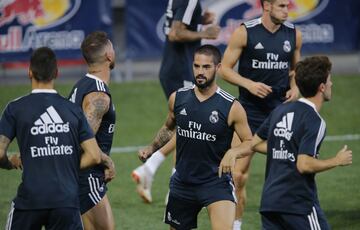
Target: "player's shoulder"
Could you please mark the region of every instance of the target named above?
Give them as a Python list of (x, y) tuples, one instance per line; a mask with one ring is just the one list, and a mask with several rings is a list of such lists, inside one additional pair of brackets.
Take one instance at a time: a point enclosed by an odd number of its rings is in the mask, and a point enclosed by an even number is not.
[(81, 88), (86, 91), (95, 91), (108, 93), (109, 91), (109, 90), (105, 82), (99, 78), (94, 75), (88, 73), (86, 76), (79, 80), (77, 84), (75, 85), (79, 88)]
[(243, 23), (242, 25), (244, 25), (246, 29), (250, 28), (257, 27), (255, 26), (261, 25), (261, 18), (254, 18), (256, 19), (249, 20)]
[(232, 95), (219, 87), (218, 88), (216, 91), (216, 92), (222, 99), (231, 103), (233, 103), (236, 98)]
[(181, 88), (180, 88), (175, 92), (179, 93), (184, 92), (189, 92), (194, 89), (195, 85), (187, 85), (189, 86), (185, 86)]
[(292, 23), (288, 21), (284, 21), (286, 22), (283, 22), (283, 25), (287, 28), (291, 29), (295, 29), (295, 25)]

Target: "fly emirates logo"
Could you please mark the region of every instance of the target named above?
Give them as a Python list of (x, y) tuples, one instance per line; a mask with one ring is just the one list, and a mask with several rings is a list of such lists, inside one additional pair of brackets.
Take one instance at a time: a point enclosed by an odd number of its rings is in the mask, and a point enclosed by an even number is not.
[(210, 141), (212, 142), (216, 141), (216, 135), (214, 134), (210, 134), (205, 132), (201, 132), (201, 130), (202, 124), (193, 121), (189, 121), (187, 129), (182, 129), (181, 127), (177, 126), (177, 134), (180, 136), (189, 138), (194, 139), (206, 141)]
[(284, 69), (288, 69), (289, 65), (287, 61), (286, 62), (277, 60), (279, 59), (279, 54), (269, 53), (267, 53), (266, 56), (267, 61), (261, 61), (256, 59), (252, 59), (252, 68), (257, 69), (276, 69), (280, 70)]
[(50, 156), (59, 155), (71, 155), (73, 152), (73, 146), (69, 145), (65, 145), (59, 144), (59, 137), (56, 136), (56, 134), (61, 133), (67, 133), (70, 131), (69, 122), (65, 123), (63, 121), (53, 106), (49, 106), (43, 114), (41, 114), (39, 119), (34, 122), (34, 126), (31, 128), (30, 132), (33, 136), (42, 135), (47, 135), (51, 134), (54, 136), (45, 136), (44, 138), (45, 146), (31, 146), (30, 149), (31, 155), (33, 158)]

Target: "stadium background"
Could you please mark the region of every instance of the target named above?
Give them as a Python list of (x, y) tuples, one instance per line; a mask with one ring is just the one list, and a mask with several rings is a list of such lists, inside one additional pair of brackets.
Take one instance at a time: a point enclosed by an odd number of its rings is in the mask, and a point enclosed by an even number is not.
[[(26, 76), (28, 56), (33, 48), (42, 43), (35, 41), (27, 51), (20, 44), (5, 42), (11, 40), (9, 27), (22, 28), (23, 34), (21, 42), (25, 43), (25, 33), (35, 27), (35, 35), (40, 38), (39, 31), (49, 32), (48, 37), (55, 31), (70, 31), (77, 26), (84, 31), (84, 35), (90, 31), (101, 28), (112, 34), (114, 46), (117, 53), (117, 64), (113, 76), (113, 81), (110, 87), (112, 92), (117, 110), (117, 124), (114, 142), (113, 155), (118, 171), (117, 177), (110, 185), (109, 193), (118, 229), (169, 229), (162, 222), (164, 207), (164, 197), (167, 191), (171, 160), (167, 160), (156, 175), (153, 190), (154, 203), (150, 205), (143, 204), (135, 193), (135, 187), (130, 178), (131, 170), (139, 164), (136, 155), (136, 149), (148, 143), (164, 120), (167, 108), (165, 99), (157, 79), (160, 63), (162, 42), (156, 27), (166, 6), (166, 0), (146, 1), (141, 0), (117, 1), (93, 1), (84, 8), (85, 0), (57, 0), (57, 7), (41, 11), (38, 18), (25, 20), (29, 10), (17, 7), (20, 3), (28, 7), (45, 7), (47, 0), (39, 0), (37, 6), (24, 4), (34, 1), (20, 0), (0, 1), (0, 111), (4, 108), (8, 101), (27, 93), (31, 90)], [(360, 60), (359, 48), (360, 44), (360, 22), (358, 12), (360, 2), (348, 0), (344, 2), (332, 0), (316, 1), (291, 1), (293, 9), (308, 15), (324, 6), (323, 11), (313, 18), (312, 24), (316, 23), (316, 17), (321, 18), (319, 25), (333, 23), (335, 33), (339, 25), (340, 32), (333, 34), (335, 38), (332, 43), (325, 39), (322, 43), (304, 47), (303, 55), (326, 53), (330, 56), (334, 64), (333, 75), (334, 84), (333, 89), (334, 97), (331, 103), (325, 105), (321, 113), (327, 122), (328, 134), (329, 138), (324, 142), (321, 154), (324, 158), (332, 156), (346, 143), (354, 152), (354, 161), (352, 167), (336, 169), (318, 176), (319, 192), (323, 208), (333, 229), (360, 229), (360, 186), (358, 176), (360, 172), (357, 154), (360, 149), (360, 117), (359, 98), (360, 76), (359, 72)], [(54, 46), (61, 61), (60, 75), (56, 88), (62, 95), (67, 96), (72, 84), (86, 72), (86, 68), (79, 59), (81, 55), (76, 47), (66, 50), (60, 50), (61, 46), (53, 43), (44, 43)], [(245, 216), (244, 229), (260, 229), (260, 220), (257, 212), (264, 174), (264, 156), (255, 156), (251, 170), (252, 176), (248, 184), (249, 202)], [(22, 172), (0, 170), (0, 227), (4, 227), (11, 199), (15, 196)], [(55, 12), (64, 9), (58, 18), (63, 18), (70, 13), (76, 4), (80, 4), (79, 11), (62, 24), (44, 29), (43, 25), (56, 23), (57, 18), (50, 22), (41, 21), (41, 14)], [(231, 1), (224, 0), (220, 2), (238, 2), (231, 17), (239, 10), (243, 13), (249, 10), (255, 15), (259, 8), (256, 1)], [(199, 217), (199, 229), (210, 229), (205, 209)], [(237, 96), (237, 88), (220, 81), (220, 85), (233, 94)], [(3, 18), (6, 9), (18, 13), (13, 17)], [(216, 4), (215, 0), (204, 0), (203, 3), (211, 9), (211, 4)], [(12, 144), (10, 148), (11, 153), (17, 151), (16, 145)], [(291, 17), (302, 18), (299, 14)], [(96, 19), (103, 23), (95, 23)], [(9, 7), (10, 2), (15, 5)]]

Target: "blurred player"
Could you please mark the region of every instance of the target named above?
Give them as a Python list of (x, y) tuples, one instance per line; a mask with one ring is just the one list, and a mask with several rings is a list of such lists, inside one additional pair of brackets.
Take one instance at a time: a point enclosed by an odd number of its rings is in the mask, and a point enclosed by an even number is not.
[[(300, 30), (295, 29), (293, 24), (287, 22), (289, 0), (260, 0), (263, 8), (263, 13), (261, 17), (244, 23), (238, 28), (234, 32), (226, 49), (222, 63), (221, 74), (225, 80), (235, 85), (239, 86), (239, 99), (247, 114), (248, 121), (253, 134), (274, 108), (284, 102), (288, 102), (297, 99), (298, 95), (298, 91), (294, 79), (294, 67), (300, 58), (300, 51), (302, 43)], [(248, 178), (248, 174), (251, 157), (252, 156), (238, 160), (236, 168), (237, 168), (234, 178), (238, 200), (236, 218), (234, 226), (234, 230), (241, 229), (241, 219), (243, 215), (246, 198), (245, 184)], [(239, 141), (235, 134), (234, 136), (233, 145), (237, 145)], [(238, 72), (232, 70), (236, 63), (239, 62)]]
[[(82, 108), (87, 119), (94, 133), (99, 146), (104, 153), (110, 154), (115, 126), (115, 112), (108, 86), (110, 79), (110, 71), (114, 68), (115, 60), (115, 54), (112, 43), (108, 38), (106, 32), (96, 31), (88, 35), (82, 43), (81, 48), (84, 58), (88, 65), (88, 73), (76, 83), (71, 92), (69, 98), (72, 102), (78, 105)], [(81, 171), (80, 176), (80, 208), (85, 229), (103, 229), (110, 230), (115, 228), (114, 219), (109, 200), (106, 194), (107, 189), (106, 182), (114, 177), (114, 171), (105, 169), (101, 164), (90, 169)]]
[[(235, 165), (235, 159), (245, 154), (251, 154), (250, 147), (251, 132), (247, 123), (246, 114), (239, 102), (229, 94), (218, 87), (215, 81), (215, 75), (220, 66), (221, 55), (219, 50), (211, 45), (205, 45), (200, 47), (195, 51), (193, 69), (195, 82), (195, 86), (181, 88), (172, 94), (169, 99), (169, 112), (165, 123), (159, 131), (148, 149), (153, 149), (159, 146), (163, 146), (175, 133), (176, 137), (176, 170), (171, 178), (169, 199), (165, 214), (165, 223), (169, 224), (172, 229), (192, 229), (197, 227), (197, 215), (203, 207), (207, 208), (213, 229), (232, 229), (235, 213), (235, 205), (234, 188), (230, 174), (228, 174)], [(234, 130), (243, 142), (242, 154), (237, 151), (229, 150)], [(230, 160), (227, 164), (220, 163), (223, 157)]]
[(325, 230), (330, 229), (319, 203), (315, 181), (316, 173), (328, 170), (337, 166), (343, 166), (352, 164), (352, 151), (345, 146), (332, 158), (325, 160), (318, 159), (320, 147), (325, 135), (326, 125), (319, 112), (324, 102), (329, 101), (332, 95), (331, 89), (332, 85), (330, 73), (331, 69), (331, 64), (328, 58), (324, 56), (309, 57), (298, 63), (296, 67), (296, 82), (304, 98), (299, 99), (298, 101), (281, 105), (276, 108), (257, 131), (253, 141), (256, 151), (267, 153), (266, 175), (262, 195), (260, 210), (262, 217), (262, 229), (305, 230), (321, 229)]
[[(195, 49), (199, 47), (201, 43), (201, 39), (216, 39), (220, 31), (220, 26), (208, 25), (214, 22), (215, 14), (205, 11), (202, 15), (200, 1), (196, 0), (169, 0), (166, 12), (166, 19), (164, 27), (166, 38), (160, 72), (160, 81), (165, 94), (168, 99), (171, 94), (178, 89), (183, 87), (192, 85), (194, 80), (192, 70), (193, 56)], [(152, 156), (144, 165), (137, 168), (133, 171), (132, 176), (138, 184), (137, 191), (144, 201), (148, 203), (152, 202), (151, 189), (154, 174), (165, 158), (169, 154), (175, 149), (175, 138), (168, 145), (165, 152), (155, 152)], [(150, 156), (139, 153), (141, 159), (144, 161)], [(207, 25), (205, 29), (200, 31), (201, 25)]]
[[(22, 181), (18, 189), (17, 195), (13, 201), (12, 206), (5, 229), (18, 230), (29, 229), (33, 230), (50, 229), (58, 230), (69, 229), (83, 229), (79, 209), (78, 183), (79, 177), (78, 172), (79, 168), (86, 168), (95, 164), (100, 163), (101, 153), (93, 134), (80, 108), (59, 95), (54, 89), (54, 81), (58, 74), (55, 52), (48, 48), (43, 47), (34, 51), (31, 57), (28, 75), (31, 81), (32, 89), (31, 93), (9, 103), (3, 112), (0, 122), (0, 167), (7, 169), (23, 167)], [(21, 160), (14, 158), (9, 162), (6, 152), (10, 142), (16, 137), (21, 156)], [(80, 153), (80, 145), (84, 152)]]

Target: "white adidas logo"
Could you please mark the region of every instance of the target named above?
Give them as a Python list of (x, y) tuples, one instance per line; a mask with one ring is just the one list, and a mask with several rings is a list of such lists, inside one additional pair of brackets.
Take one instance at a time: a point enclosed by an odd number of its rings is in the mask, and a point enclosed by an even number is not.
[(185, 108), (184, 108), (180, 111), (180, 115), (185, 115), (186, 117), (187, 113)]
[(69, 122), (65, 123), (65, 125), (63, 121), (53, 106), (49, 106), (43, 114), (41, 114), (39, 119), (37, 119), (34, 123), (35, 127), (34, 125), (30, 130), (32, 135), (46, 134), (51, 133), (65, 133), (69, 132)]
[(257, 43), (257, 45), (253, 48), (256, 49), (264, 49), (263, 44), (262, 46), (261, 42)]
[(289, 112), (291, 113), (288, 113), (284, 116), (283, 116), (281, 121), (276, 124), (277, 129), (276, 127), (274, 130), (274, 135), (279, 137), (283, 137), (287, 140), (289, 141), (291, 139), (293, 132), (291, 132), (292, 128), (292, 125), (294, 116), (294, 112)]

